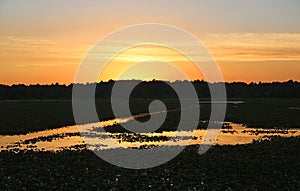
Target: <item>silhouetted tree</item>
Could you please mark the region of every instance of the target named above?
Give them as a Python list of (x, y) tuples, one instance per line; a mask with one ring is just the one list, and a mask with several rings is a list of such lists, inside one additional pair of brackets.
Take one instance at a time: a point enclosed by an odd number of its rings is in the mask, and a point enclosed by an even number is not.
[[(251, 83), (247, 84), (242, 82), (225, 83), (228, 98), (300, 98), (300, 82), (290, 80), (286, 82), (258, 83)], [(43, 99), (41, 100), (50, 99), (72, 99), (72, 87), (75, 85), (85, 87), (96, 84), (79, 84), (61, 85), (57, 84), (45, 85), (27, 85), (21, 84), (9, 86), (7, 85), (0, 85), (0, 100), (22, 100)], [(167, 98), (165, 99), (178, 98), (175, 92), (165, 81), (153, 80), (148, 82), (138, 81), (140, 83), (133, 91), (131, 95), (132, 98), (148, 98), (152, 99), (157, 98)], [(96, 85), (96, 90), (95, 95), (97, 99), (106, 99), (110, 98), (112, 89), (115, 83), (112, 79), (107, 82), (101, 82)], [(209, 85), (214, 86), (220, 85), (220, 83), (213, 83), (209, 84), (202, 80), (197, 80), (192, 82), (194, 86), (199, 98), (210, 98)], [(173, 85), (178, 86), (184, 86), (187, 81), (176, 81), (171, 84)], [(131, 81), (119, 81), (125, 85)]]

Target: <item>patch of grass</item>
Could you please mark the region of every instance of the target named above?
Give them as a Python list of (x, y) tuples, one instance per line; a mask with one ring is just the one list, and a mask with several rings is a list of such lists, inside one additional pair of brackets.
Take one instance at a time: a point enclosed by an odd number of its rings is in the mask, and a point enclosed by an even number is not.
[(300, 99), (263, 99), (259, 100), (245, 100), (245, 103), (237, 105), (228, 105), (225, 121), (229, 121), (244, 124), (248, 127), (259, 128), (275, 128), (279, 129), (298, 128), (300, 127), (300, 110), (290, 109), (292, 107), (300, 108)]
[(71, 101), (17, 101), (9, 101), (5, 102), (0, 102), (0, 114), (1, 118), (0, 123), (0, 134), (19, 134), (52, 128), (59, 127), (63, 125), (65, 126), (74, 124), (74, 118), (73, 118)]
[[(0, 102), (0, 114), (1, 118), (0, 123), (0, 134), (7, 134), (11, 135), (16, 134), (24, 134), (29, 132), (33, 132), (41, 130), (52, 129), (59, 127), (71, 125), (75, 125), (72, 108), (72, 101), (68, 100), (62, 100), (58, 101), (54, 100), (50, 100), (46, 101), (4, 101)], [(96, 105), (98, 116), (100, 120), (105, 120), (114, 118), (114, 116), (110, 104), (110, 100), (97, 100)], [(133, 100), (131, 104), (131, 110), (132, 114), (145, 113), (149, 111), (148, 107), (152, 100)], [(176, 100), (164, 100), (169, 109), (173, 109), (178, 107), (178, 104)]]

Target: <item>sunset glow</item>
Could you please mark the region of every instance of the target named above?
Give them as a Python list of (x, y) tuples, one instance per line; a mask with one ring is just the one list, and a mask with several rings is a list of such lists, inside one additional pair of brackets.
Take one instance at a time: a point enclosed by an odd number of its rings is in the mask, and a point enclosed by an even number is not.
[(119, 79), (124, 80), (137, 79), (150, 80), (154, 79), (167, 80), (181, 80), (190, 79), (188, 80), (204, 79), (202, 73), (190, 59), (181, 53), (175, 50), (166, 47), (155, 45), (143, 45), (141, 46), (133, 47), (117, 55), (109, 62), (104, 70), (99, 77), (99, 81), (107, 81), (110, 79)]
[[(207, 3), (205, 8), (195, 5), (199, 2), (187, 4), (180, 2), (184, 6), (168, 7), (165, 2), (158, 1), (150, 5), (145, 1), (132, 1), (129, 5), (118, 1), (119, 7), (112, 3), (105, 2), (83, 4), (78, 1), (72, 1), (72, 7), (67, 0), (60, 3), (39, 3), (35, 1), (23, 3), (12, 1), (1, 1), (0, 20), (1, 24), (0, 39), (0, 66), (1, 84), (48, 84), (55, 83), (68, 84), (73, 83), (77, 68), (88, 51), (99, 40), (118, 29), (134, 24), (152, 22), (169, 24), (182, 28), (197, 37), (207, 47), (218, 63), (225, 81), (242, 81), (246, 82), (300, 80), (300, 41), (299, 14), (294, 7), (300, 6), (297, 1), (286, 1), (283, 8), (279, 1), (274, 3), (273, 9), (282, 9), (282, 15), (278, 12), (270, 17), (264, 16), (264, 11), (269, 11), (266, 3), (256, 4), (248, 3), (251, 8), (261, 7), (257, 11), (257, 16), (250, 17), (250, 12), (243, 6), (235, 0), (230, 0), (226, 5), (222, 2), (219, 4), (235, 10), (231, 16), (227, 11), (223, 12), (214, 7), (215, 3)], [(167, 50), (162, 50), (156, 47), (149, 52), (149, 47), (140, 47), (120, 55), (114, 59), (104, 75), (101, 80), (117, 79), (117, 75), (123, 67), (119, 66), (148, 60), (142, 55), (155, 57), (167, 62), (177, 63), (187, 74), (192, 79), (204, 79), (202, 75), (196, 72), (191, 64), (185, 64), (185, 58)], [(150, 72), (160, 64), (153, 61), (143, 65), (148, 67), (148, 73), (144, 74), (140, 70), (132, 70), (125, 78), (138, 78), (145, 81), (154, 78), (173, 81), (180, 79), (176, 74), (162, 74), (150, 76)], [(143, 13), (138, 11), (145, 7), (149, 8)], [(162, 67), (162, 72), (168, 68)], [(183, 7), (179, 12), (178, 7)], [(227, 25), (223, 24), (228, 20)], [(199, 7), (198, 11), (195, 7)]]

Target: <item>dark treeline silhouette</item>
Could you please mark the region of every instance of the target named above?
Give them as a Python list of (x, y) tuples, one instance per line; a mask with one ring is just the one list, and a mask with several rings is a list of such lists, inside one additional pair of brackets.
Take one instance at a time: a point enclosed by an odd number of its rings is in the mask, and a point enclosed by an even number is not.
[[(290, 80), (286, 82), (258, 83), (248, 83), (239, 82), (225, 83), (228, 98), (300, 98), (300, 82)], [(47, 85), (25, 85), (21, 84), (19, 85), (14, 85), (10, 86), (4, 85), (0, 85), (0, 100), (25, 100), (40, 99), (44, 100), (51, 99), (72, 99), (72, 88), (74, 85), (86, 87), (92, 84), (79, 84), (61, 85), (57, 84)], [(139, 81), (140, 83), (133, 91), (131, 95), (132, 98), (164, 98), (166, 99), (177, 98), (177, 96), (173, 89), (163, 81), (154, 80), (149, 82)], [(111, 80), (107, 82), (101, 82), (97, 84), (96, 93), (96, 99), (105, 99), (110, 98), (112, 88), (114, 85), (115, 81)], [(198, 80), (192, 82), (198, 94), (199, 98), (210, 98), (210, 94), (207, 82)], [(172, 82), (172, 85), (182, 86), (189, 82), (185, 81)], [(125, 84), (133, 81), (119, 81)], [(213, 83), (210, 85), (215, 86), (221, 84), (219, 83)]]

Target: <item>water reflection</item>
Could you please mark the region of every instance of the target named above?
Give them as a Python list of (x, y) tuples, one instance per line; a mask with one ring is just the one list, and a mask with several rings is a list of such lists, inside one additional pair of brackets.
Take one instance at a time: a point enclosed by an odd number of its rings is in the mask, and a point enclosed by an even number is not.
[[(173, 146), (179, 146), (200, 144), (204, 135), (207, 130), (184, 131), (176, 132), (172, 131), (168, 132), (152, 133), (112, 133), (99, 131), (99, 128), (108, 127), (118, 124), (128, 122), (135, 118), (144, 117), (150, 114), (143, 113), (132, 117), (109, 120), (98, 123), (94, 123), (90, 124), (64, 127), (56, 129), (29, 133), (25, 135), (9, 136), (0, 136), (0, 150), (10, 150), (14, 151), (23, 150), (48, 151), (57, 151), (65, 149), (75, 150), (86, 149), (102, 149), (129, 148), (152, 148), (160, 145)], [(264, 139), (269, 137), (278, 135), (283, 137), (300, 136), (300, 130), (287, 130), (265, 129), (258, 129), (248, 128), (242, 125), (231, 123), (224, 123), (223, 128), (215, 144), (226, 145), (246, 144), (250, 143), (254, 140)], [(216, 131), (212, 129), (211, 131)]]

